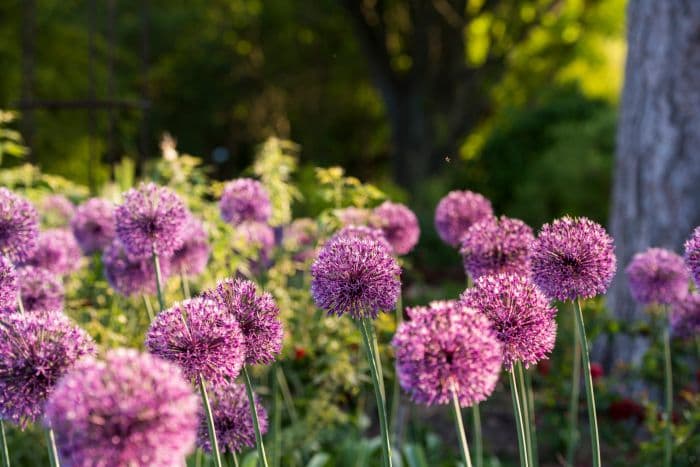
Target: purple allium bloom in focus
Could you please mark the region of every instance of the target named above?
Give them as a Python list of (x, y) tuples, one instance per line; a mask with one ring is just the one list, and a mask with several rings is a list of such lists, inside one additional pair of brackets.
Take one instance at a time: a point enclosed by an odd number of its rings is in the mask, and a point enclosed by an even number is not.
[(414, 401), (430, 405), (451, 403), (453, 388), (456, 392), (461, 406), (467, 407), (485, 400), (494, 390), (501, 369), (502, 346), (491, 326), (490, 320), (484, 315), (458, 301), (438, 301), (427, 306), (406, 309), (410, 320), (400, 324), (392, 342), (396, 355), (397, 374), (401, 385), (411, 396)]
[(410, 252), (417, 243), (420, 235), (420, 230), (417, 218), (409, 208), (402, 204), (386, 201), (373, 210), (373, 225), (381, 229), (386, 239), (392, 247), (393, 252), (398, 255), (404, 255)]
[(467, 306), (477, 309), (490, 319), (498, 338), (503, 344), (503, 363), (505, 368), (510, 370), (513, 364), (520, 361), (527, 367), (547, 357), (553, 349), (556, 336), (555, 308), (551, 306), (547, 298), (527, 277), (510, 274), (499, 274), (492, 276), (483, 276), (476, 281), (474, 288), (467, 289), (459, 299)]
[(148, 350), (155, 355), (177, 364), (189, 380), (198, 381), (200, 376), (215, 385), (220, 384), (226, 380), (236, 378), (240, 372), (244, 363), (246, 354), (245, 338), (235, 317), (211, 300), (203, 298), (194, 298), (178, 303), (157, 315), (151, 325), (146, 337), (145, 344)]
[(24, 427), (27, 423), (36, 421), (42, 415), (45, 401), (60, 378), (81, 358), (95, 353), (95, 345), (90, 337), (61, 313), (40, 313), (38, 314), (15, 314), (3, 316), (0, 326), (0, 417), (14, 422)]
[(44, 269), (31, 266), (26, 266), (17, 269), (17, 276), (20, 288), (20, 294), (25, 312), (54, 311), (59, 311), (63, 309), (64, 289), (61, 279), (49, 271)]
[(71, 220), (75, 211), (75, 207), (71, 201), (63, 195), (55, 194), (44, 198), (41, 204), (41, 212), (43, 217), (47, 224), (54, 226), (66, 226)]
[(311, 293), (317, 306), (327, 311), (329, 315), (342, 315), (346, 313), (357, 320), (368, 317), (376, 318), (379, 311), (390, 311), (396, 306), (401, 287), (400, 276), (401, 270), (398, 264), (386, 248), (376, 241), (349, 236), (335, 236), (324, 245), (311, 267)]
[(177, 367), (156, 357), (130, 349), (118, 349), (107, 352), (104, 362), (93, 358), (85, 358), (77, 364), (75, 370), (66, 375), (55, 388), (46, 406), (46, 424), (54, 429), (60, 457), (65, 464), (75, 467), (112, 466), (152, 466), (175, 467), (185, 465), (185, 456), (193, 451), (198, 423), (200, 404), (191, 387)]
[[(157, 293), (155, 268), (151, 258), (138, 259), (127, 253), (118, 239), (114, 239), (111, 245), (106, 248), (103, 255), (104, 274), (111, 286), (122, 295), (129, 296), (140, 294), (153, 294)], [(162, 279), (165, 283), (170, 273), (170, 264), (168, 258), (159, 258)]]
[(531, 248), (531, 265), (533, 281), (548, 297), (562, 301), (593, 297), (606, 292), (616, 271), (616, 258), (614, 252), (614, 242), (602, 226), (586, 218), (573, 218), (566, 216), (544, 225)]
[(182, 271), (189, 276), (195, 276), (201, 274), (204, 270), (208, 262), (210, 251), (208, 240), (208, 236), (201, 221), (191, 216), (190, 216), (183, 230), (183, 243), (173, 254), (169, 259), (172, 270)]
[(236, 319), (244, 337), (246, 350), (246, 364), (251, 365), (272, 363), (281, 349), (284, 332), (279, 316), (280, 311), (271, 294), (266, 292), (259, 294), (256, 284), (250, 280), (226, 279), (218, 283), (217, 287), (204, 293), (203, 297), (216, 303), (217, 307)]
[[(247, 448), (254, 448), (256, 443), (254, 427), (249, 402), (246, 392), (245, 386), (230, 382), (226, 382), (220, 385), (213, 386), (209, 392), (210, 400), (219, 447), (224, 452), (241, 452)], [(197, 444), (206, 452), (211, 453), (211, 447), (206, 420), (203, 415), (200, 419), (197, 440)], [(255, 402), (261, 434), (266, 434), (268, 426), (267, 412), (261, 404), (259, 397), (255, 394)]]
[(700, 292), (695, 292), (687, 295), (681, 300), (672, 305), (670, 317), (671, 325), (674, 335), (679, 338), (686, 339), (696, 338), (700, 333)]
[(76, 212), (71, 222), (71, 227), (78, 243), (86, 255), (101, 251), (111, 244), (116, 235), (116, 229), (114, 217), (114, 206), (109, 200), (98, 198), (91, 198), (77, 208)]
[(446, 243), (454, 247), (458, 246), (467, 230), (471, 225), (485, 218), (493, 216), (493, 211), (492, 206), (489, 200), (480, 194), (469, 191), (452, 191), (442, 198), (436, 208), (435, 215), (435, 227), (441, 239)]
[(307, 218), (301, 218), (295, 220), (288, 226), (284, 229), (283, 240), (285, 248), (294, 252), (293, 259), (298, 262), (305, 262), (315, 256), (315, 250), (314, 248), (318, 233), (318, 228), (317, 224), (313, 219)]
[(342, 227), (332, 238), (334, 239), (341, 236), (350, 236), (361, 239), (365, 239), (377, 242), (379, 244), (389, 252), (392, 253), (392, 246), (387, 240), (382, 230), (375, 228), (365, 226), (353, 225)]
[(116, 208), (115, 213), (116, 233), (126, 250), (133, 256), (142, 258), (149, 257), (155, 252), (161, 257), (171, 256), (174, 251), (183, 243), (182, 231), (189, 214), (181, 198), (169, 188), (159, 186), (153, 183), (143, 183), (136, 189), (131, 189), (124, 194), (124, 203)]
[(19, 284), (16, 271), (11, 261), (0, 254), (0, 309), (12, 309), (16, 308), (19, 291)]
[(630, 291), (633, 297), (638, 303), (646, 305), (653, 304), (671, 304), (687, 296), (690, 278), (682, 257), (671, 251), (659, 248), (650, 248), (644, 252), (635, 254), (625, 271), (627, 275)]
[(57, 275), (64, 275), (80, 269), (82, 257), (82, 252), (76, 241), (71, 231), (57, 228), (44, 231), (39, 234), (37, 245), (31, 256), (24, 264), (45, 269)]
[(27, 200), (17, 195), (5, 188), (0, 188), (0, 253), (16, 264), (27, 260), (35, 248), (38, 235), (38, 214), (34, 206)]
[(689, 239), (685, 243), (685, 261), (690, 271), (697, 286), (700, 287), (700, 225), (694, 231)]
[(222, 218), (228, 223), (235, 225), (249, 221), (266, 223), (271, 215), (271, 205), (268, 193), (264, 186), (259, 181), (249, 178), (241, 178), (228, 182), (225, 186), (220, 201), (219, 205)]
[(461, 250), (465, 271), (475, 280), (482, 276), (503, 273), (509, 273), (530, 276), (530, 261), (529, 256), (530, 246), (534, 238), (533, 230), (526, 224), (520, 220), (502, 216), (498, 218), (487, 218), (472, 225), (462, 239)]

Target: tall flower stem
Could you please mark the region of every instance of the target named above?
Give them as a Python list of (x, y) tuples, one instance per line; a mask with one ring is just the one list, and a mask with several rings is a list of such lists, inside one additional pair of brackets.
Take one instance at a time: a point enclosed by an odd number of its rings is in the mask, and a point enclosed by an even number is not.
[(536, 467), (534, 456), (533, 441), (534, 419), (530, 409), (530, 388), (527, 388), (522, 363), (518, 361), (514, 365), (514, 369), (517, 373), (518, 386), (524, 425), (526, 445), (528, 458), (528, 462), (531, 467)]
[(383, 368), (381, 362), (380, 354), (379, 350), (378, 341), (374, 327), (371, 322), (364, 324), (367, 328), (369, 338), (369, 342), (372, 348), (372, 352), (375, 360), (375, 365), (377, 373), (381, 391), (383, 399), (386, 401), (386, 395), (383, 374)]
[(593, 467), (600, 467), (601, 463), (598, 429), (593, 382), (590, 367), (590, 361), (588, 344), (585, 332), (585, 327), (580, 302), (576, 299), (574, 303), (577, 325), (580, 336), (584, 378), (587, 402), (590, 430)]
[(452, 392), (452, 405), (453, 413), (455, 418), (462, 459), (466, 467), (472, 467), (470, 454), (461, 413), (461, 409), (458, 397), (455, 389), (453, 387)]
[(269, 466), (263, 442), (262, 434), (260, 430), (259, 423), (252, 384), (246, 365), (243, 368), (243, 373), (252, 416), (256, 439), (256, 444), (260, 463), (265, 467)]
[[(398, 417), (400, 401), (400, 386), (398, 376), (395, 370), (394, 376), (391, 405), (390, 418), (391, 430), (395, 444), (397, 441), (397, 435), (399, 427), (398, 424)], [(399, 294), (396, 307), (396, 329), (398, 329), (403, 320), (403, 312), (402, 295), (400, 292)]]
[(2, 467), (10, 467), (10, 461), (8, 445), (6, 435), (4, 422), (0, 419), (0, 434), (2, 441)]
[(198, 385), (204, 406), (207, 425), (212, 451), (212, 454), (216, 467), (221, 467), (223, 466), (216, 433), (213, 415), (208, 395), (206, 389), (204, 378), (200, 375), (198, 379)]
[(52, 428), (48, 428), (46, 431), (47, 444), (48, 450), (49, 459), (51, 467), (60, 467), (60, 462), (56, 445), (54, 432)]
[(142, 296), (144, 304), (146, 308), (147, 313), (149, 320), (149, 322), (152, 322), (154, 318), (154, 313), (152, 305), (150, 301), (150, 300), (146, 294), (143, 294)]
[(483, 467), (483, 454), (482, 431), (479, 403), (475, 403), (471, 408), (472, 420), (474, 447), (475, 467)]
[(511, 368), (509, 372), (512, 400), (518, 438), (518, 442), (520, 461), (521, 467), (530, 467), (529, 464), (527, 450), (527, 444), (524, 425), (524, 421), (518, 387), (516, 379), (515, 368)]
[(158, 311), (162, 312), (165, 308), (164, 303), (164, 299), (162, 289), (162, 277), (159, 259), (158, 255), (154, 249), (152, 255), (156, 278), (156, 282), (157, 294), (160, 310)]
[(279, 381), (277, 377), (278, 363), (275, 362), (270, 373), (271, 380), (271, 390), (273, 397), (273, 437), (271, 459), (273, 467), (279, 467), (282, 449), (281, 448), (281, 417), (282, 403), (280, 395)]
[(239, 461), (237, 455), (235, 451), (231, 451), (231, 455), (234, 467), (239, 467)]
[(184, 268), (180, 268), (180, 280), (182, 293), (184, 298), (187, 299), (191, 298), (191, 295), (188, 280), (186, 276), (186, 272)]
[(531, 445), (533, 464), (536, 467), (539, 465), (538, 450), (538, 445), (536, 428), (535, 407), (534, 392), (532, 384), (532, 378), (531, 374), (532, 373), (523, 368), (524, 374), (524, 382), (526, 390), (528, 410), (529, 414), (530, 425)]
[[(664, 447), (664, 467), (670, 467), (672, 459), (672, 422), (673, 400), (672, 365), (670, 339), (670, 323), (667, 322), (664, 328), (663, 335), (665, 382), (665, 418)], [(668, 321), (669, 312), (665, 308), (665, 317)]]
[[(572, 337), (574, 337), (573, 350), (572, 379), (572, 384), (569, 411), (569, 434), (567, 442), (567, 461), (566, 466), (573, 467), (576, 453), (576, 447), (579, 435), (578, 432), (578, 416), (580, 393), (581, 354), (580, 335), (575, 329)], [(574, 307), (574, 313), (576, 312)]]
[(383, 461), (383, 465), (386, 467), (392, 466), (391, 448), (388, 430), (387, 419), (384, 394), (377, 367), (378, 355), (375, 356), (371, 338), (372, 333), (371, 328), (373, 324), (369, 318), (363, 318), (360, 323), (360, 330), (362, 334), (375, 393), (380, 427), (382, 445)]
[(17, 298), (18, 309), (21, 315), (25, 313), (25, 309), (24, 307), (22, 298), (20, 293), (18, 293)]

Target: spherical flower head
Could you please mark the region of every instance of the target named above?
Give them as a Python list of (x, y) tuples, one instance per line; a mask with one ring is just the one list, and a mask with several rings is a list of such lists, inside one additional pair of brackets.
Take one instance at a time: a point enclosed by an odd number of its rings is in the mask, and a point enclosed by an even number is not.
[(503, 345), (503, 366), (510, 370), (513, 364), (519, 361), (528, 366), (548, 357), (554, 346), (556, 335), (555, 308), (551, 306), (547, 298), (527, 277), (510, 274), (500, 274), (478, 278), (474, 288), (467, 289), (459, 299), (466, 305), (478, 310), (491, 320), (492, 326)]
[(252, 269), (256, 272), (270, 265), (273, 251), (275, 244), (275, 232), (269, 225), (260, 222), (248, 221), (237, 225), (234, 231), (234, 238), (238, 239), (242, 239), (245, 244), (254, 246), (256, 248), (254, 257), (248, 258), (250, 260)]
[(220, 201), (219, 205), (222, 218), (227, 222), (233, 225), (237, 225), (247, 221), (252, 221), (266, 223), (269, 219), (271, 215), (271, 205), (268, 193), (264, 186), (259, 181), (249, 178), (241, 178), (228, 182), (225, 186)]
[(116, 208), (115, 213), (116, 233), (126, 250), (133, 256), (143, 258), (151, 256), (154, 252), (160, 256), (171, 256), (183, 241), (182, 234), (183, 227), (188, 217), (188, 212), (181, 198), (174, 192), (168, 188), (151, 183), (142, 183), (138, 188), (127, 191), (124, 196), (124, 203)]
[(336, 216), (343, 226), (356, 225), (368, 225), (372, 220), (372, 212), (367, 209), (350, 206), (345, 208), (339, 209), (335, 211)]
[(471, 406), (485, 400), (494, 390), (501, 368), (502, 346), (491, 326), (489, 318), (457, 301), (432, 302), (429, 306), (406, 309), (411, 320), (401, 323), (392, 341), (396, 353), (397, 369), (400, 384), (411, 396), (414, 401), (429, 405), (451, 403), (452, 391), (456, 391), (461, 407)]
[(317, 224), (313, 219), (307, 218), (301, 218), (295, 220), (288, 226), (284, 229), (283, 236), (283, 242), (286, 248), (294, 252), (293, 259), (298, 262), (305, 262), (311, 259), (315, 256), (315, 245), (318, 234), (318, 228)]
[(0, 309), (13, 309), (17, 306), (17, 302), (19, 291), (19, 284), (16, 271), (11, 261), (3, 256), (0, 255)]
[(63, 195), (56, 194), (45, 197), (41, 204), (41, 212), (45, 225), (56, 226), (66, 226), (71, 220), (75, 211), (75, 207), (71, 201)]
[(531, 267), (533, 281), (548, 297), (562, 301), (593, 297), (606, 292), (616, 271), (616, 260), (613, 240), (602, 226), (586, 218), (573, 218), (566, 216), (542, 227), (539, 235), (531, 247)]
[(89, 336), (61, 313), (17, 314), (3, 316), (0, 325), (0, 417), (23, 426), (38, 419), (42, 415), (45, 401), (60, 378), (81, 358), (95, 353), (95, 345)]
[[(104, 274), (110, 285), (119, 293), (126, 296), (131, 296), (139, 294), (155, 294), (157, 291), (155, 267), (151, 258), (137, 258), (127, 253), (119, 240), (115, 238), (111, 245), (106, 248), (103, 255)], [(165, 282), (170, 274), (170, 263), (168, 258), (159, 258), (162, 280)]]
[(475, 280), (482, 276), (503, 273), (508, 273), (529, 276), (530, 272), (530, 246), (534, 239), (533, 231), (529, 226), (520, 220), (501, 216), (500, 218), (490, 217), (473, 224), (467, 231), (462, 240), (460, 253), (462, 254), (465, 271)]
[(391, 246), (394, 253), (398, 255), (404, 255), (410, 252), (417, 243), (420, 235), (420, 230), (417, 217), (408, 207), (402, 204), (386, 201), (373, 210), (373, 219), (372, 224), (381, 229), (386, 239)]
[(88, 255), (101, 251), (111, 244), (116, 235), (116, 227), (114, 217), (115, 206), (108, 200), (99, 198), (91, 198), (77, 208), (76, 212), (71, 222), (71, 228), (76, 239), (85, 254)]
[(205, 269), (209, 259), (210, 251), (208, 240), (208, 236), (201, 221), (191, 216), (183, 228), (183, 243), (173, 254), (169, 259), (172, 269), (178, 271), (182, 271), (189, 276), (195, 276), (201, 274)]
[(25, 264), (45, 269), (54, 274), (61, 276), (78, 270), (81, 266), (82, 252), (76, 241), (74, 236), (71, 231), (61, 228), (45, 230), (40, 233), (35, 250), (25, 263)]
[(671, 251), (659, 248), (650, 248), (644, 252), (635, 254), (626, 269), (630, 291), (633, 297), (638, 303), (646, 305), (653, 304), (671, 304), (687, 296), (690, 278), (682, 257)]
[[(256, 440), (252, 416), (245, 386), (230, 382), (226, 382), (220, 385), (213, 386), (209, 392), (210, 400), (216, 433), (220, 449), (224, 452), (241, 452), (247, 448), (254, 448)], [(197, 438), (197, 445), (207, 452), (211, 453), (211, 447), (206, 420), (202, 415), (200, 420)], [(267, 432), (268, 425), (267, 412), (261, 404), (259, 397), (254, 396), (260, 431), (262, 435)]]
[(31, 266), (27, 266), (17, 269), (17, 276), (20, 288), (20, 294), (25, 312), (58, 311), (63, 310), (64, 291), (64, 287), (62, 282), (59, 277), (47, 270)]
[(145, 345), (151, 353), (176, 364), (181, 368), (188, 379), (199, 382), (200, 376), (214, 385), (223, 383), (226, 379), (235, 379), (241, 371), (246, 355), (245, 339), (236, 318), (217, 305), (214, 301), (203, 298), (194, 298), (176, 304), (156, 316), (146, 336)]
[(156, 357), (130, 349), (118, 349), (107, 352), (104, 361), (91, 358), (84, 359), (58, 383), (46, 406), (46, 424), (54, 429), (60, 457), (64, 464), (76, 467), (88, 467), (101, 465), (130, 466), (155, 466), (174, 467), (185, 465), (185, 456), (193, 450), (199, 416), (199, 400), (177, 367)]
[(378, 243), (389, 252), (392, 253), (392, 246), (387, 240), (382, 230), (381, 229), (364, 226), (354, 225), (350, 225), (342, 228), (332, 237), (335, 238), (342, 236), (352, 236), (356, 238), (370, 240)]
[(671, 327), (674, 335), (679, 338), (686, 339), (691, 339), (700, 335), (700, 292), (695, 292), (685, 296), (685, 297), (672, 305), (671, 312)]
[(694, 231), (689, 239), (685, 243), (685, 261), (690, 271), (697, 286), (700, 287), (700, 225)]
[(389, 311), (395, 307), (401, 288), (400, 275), (401, 271), (399, 265), (383, 245), (373, 240), (346, 235), (334, 236), (323, 246), (311, 267), (311, 293), (317, 306), (327, 311), (329, 315), (339, 315), (348, 314), (355, 319), (376, 318), (379, 311)]
[(480, 194), (469, 191), (452, 191), (442, 198), (436, 207), (435, 216), (435, 227), (441, 239), (446, 243), (454, 247), (458, 246), (463, 236), (471, 225), (487, 217), (493, 216), (493, 210), (490, 201)]
[(17, 195), (5, 188), (0, 188), (0, 253), (16, 264), (27, 260), (35, 248), (38, 235), (38, 214), (34, 206), (27, 200)]

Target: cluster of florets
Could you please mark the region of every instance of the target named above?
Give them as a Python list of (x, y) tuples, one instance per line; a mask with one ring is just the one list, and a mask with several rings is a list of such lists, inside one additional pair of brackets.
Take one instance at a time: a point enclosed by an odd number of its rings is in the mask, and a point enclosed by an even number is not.
[(700, 287), (700, 225), (694, 231), (689, 239), (685, 243), (685, 260), (690, 271), (697, 286)]
[(402, 204), (386, 201), (373, 210), (373, 225), (381, 229), (384, 236), (390, 245), (394, 253), (398, 255), (404, 255), (410, 252), (417, 243), (420, 235), (420, 230), (417, 217), (408, 207)]
[(63, 309), (63, 303), (65, 291), (62, 281), (48, 270), (31, 266), (27, 266), (17, 269), (17, 274), (21, 298), (25, 312), (54, 311), (59, 311)]
[(271, 204), (267, 191), (261, 183), (255, 180), (247, 178), (241, 178), (228, 182), (225, 186), (219, 204), (221, 215), (224, 220), (232, 225), (236, 225), (249, 221), (266, 223), (271, 215)]
[(191, 216), (183, 228), (183, 241), (179, 248), (175, 250), (169, 260), (172, 269), (176, 271), (180, 271), (189, 276), (195, 276), (203, 272), (208, 262), (210, 253), (210, 247), (208, 241), (208, 236), (201, 221)]
[(671, 251), (659, 248), (651, 248), (635, 255), (626, 269), (631, 294), (636, 301), (644, 305), (653, 304), (672, 304), (682, 299), (687, 295), (690, 277), (684, 263), (683, 258)]
[(440, 200), (435, 212), (435, 226), (440, 237), (445, 243), (455, 247), (459, 245), (468, 228), (477, 222), (485, 218), (493, 216), (493, 210), (490, 201), (480, 194), (469, 191), (452, 191)]
[[(145, 258), (135, 257), (127, 252), (119, 240), (115, 239), (112, 244), (105, 249), (103, 254), (104, 274), (111, 286), (119, 293), (128, 296), (146, 293), (153, 294), (157, 292), (156, 279), (156, 272), (153, 260), (149, 257)], [(170, 275), (170, 264), (167, 258), (160, 258), (159, 263), (163, 281)]]
[(17, 195), (5, 188), (0, 188), (0, 254), (4, 255), (14, 263), (20, 263), (27, 260), (31, 255), (36, 247), (38, 232), (38, 213), (34, 206), (27, 200)]
[(38, 237), (37, 245), (32, 254), (25, 263), (32, 266), (45, 269), (56, 275), (64, 275), (75, 271), (80, 268), (82, 256), (82, 251), (78, 245), (74, 236), (71, 231), (64, 229), (50, 229), (40, 233)]
[(85, 254), (89, 255), (101, 251), (111, 244), (116, 235), (116, 227), (114, 217), (115, 206), (109, 200), (98, 198), (91, 198), (78, 207), (71, 221), (71, 228), (76, 239)]

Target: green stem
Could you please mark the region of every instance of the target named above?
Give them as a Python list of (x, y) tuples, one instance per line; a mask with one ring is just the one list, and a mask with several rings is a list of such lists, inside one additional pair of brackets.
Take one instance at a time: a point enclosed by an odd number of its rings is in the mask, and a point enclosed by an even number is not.
[(180, 268), (180, 277), (181, 287), (182, 293), (184, 298), (187, 299), (191, 298), (191, 295), (188, 280), (186, 276), (184, 268)]
[(468, 445), (461, 413), (461, 409), (456, 391), (453, 386), (452, 391), (452, 407), (457, 429), (457, 431), (462, 459), (466, 467), (472, 467), (472, 465)]
[(2, 467), (10, 467), (10, 459), (8, 446), (5, 429), (4, 421), (0, 420), (0, 434), (2, 442)]
[(195, 467), (202, 467), (203, 456), (203, 452), (201, 448), (197, 448), (195, 454)]
[(520, 462), (521, 467), (529, 467), (526, 438), (525, 435), (524, 422), (518, 387), (516, 380), (515, 369), (514, 367), (508, 372), (510, 380), (512, 400), (518, 438), (518, 442)]
[(162, 277), (160, 265), (158, 255), (154, 249), (152, 256), (155, 271), (156, 279), (157, 294), (160, 310), (158, 311), (162, 312), (165, 308), (164, 304), (164, 300), (162, 290)]
[(260, 431), (259, 423), (252, 384), (246, 365), (243, 368), (243, 373), (252, 416), (256, 439), (256, 444), (260, 463), (265, 467), (269, 466), (267, 457), (265, 451), (262, 435)]
[(530, 415), (528, 390), (527, 391), (522, 363), (519, 361), (514, 364), (514, 369), (517, 373), (517, 379), (522, 410), (526, 444), (526, 449), (528, 457), (528, 463), (533, 467), (536, 465), (534, 461), (533, 450), (533, 439), (532, 435), (533, 427), (533, 420)]
[(574, 303), (577, 325), (580, 336), (584, 378), (586, 393), (589, 420), (593, 467), (600, 467), (601, 463), (596, 410), (593, 383), (590, 367), (590, 361), (588, 344), (585, 332), (585, 327), (580, 302), (576, 299)]
[(383, 374), (383, 368), (381, 363), (381, 359), (379, 350), (378, 341), (372, 322), (370, 322), (368, 327), (366, 323), (365, 323), (368, 333), (369, 338), (369, 342), (372, 347), (372, 351), (375, 361), (375, 365), (377, 370), (378, 378), (382, 395), (382, 397), (386, 402), (386, 395)]
[(235, 451), (231, 451), (232, 458), (234, 467), (239, 467), (239, 463), (237, 455)]
[(213, 415), (209, 399), (204, 382), (204, 378), (200, 374), (198, 384), (204, 407), (208, 432), (210, 440), (212, 453), (216, 467), (221, 467), (223, 466), (216, 433)]
[(482, 429), (479, 404), (475, 403), (471, 409), (472, 416), (473, 436), (474, 451), (475, 463), (476, 467), (482, 467), (483, 463), (483, 450), (482, 433)]
[(538, 450), (538, 445), (536, 429), (535, 407), (534, 392), (532, 384), (532, 380), (531, 373), (525, 369), (523, 369), (524, 373), (525, 385), (528, 406), (530, 425), (531, 444), (530, 447), (532, 451), (533, 466), (536, 467), (539, 465)]
[(25, 313), (25, 309), (24, 307), (22, 298), (20, 293), (18, 292), (17, 298), (18, 308), (18, 309), (21, 315)]
[(51, 467), (60, 467), (60, 462), (56, 445), (54, 432), (52, 428), (48, 428), (46, 431), (47, 443), (49, 459)]
[[(672, 424), (673, 402), (672, 364), (670, 340), (670, 323), (667, 322), (664, 328), (663, 338), (665, 369), (665, 415), (664, 450), (664, 463), (665, 467), (670, 467), (672, 459)], [(668, 312), (666, 309), (666, 314), (668, 318)]]
[[(398, 442), (397, 438), (398, 428), (398, 417), (400, 401), (400, 384), (395, 370), (394, 373), (394, 377), (392, 395), (390, 415), (391, 430), (394, 443)], [(399, 294), (396, 307), (396, 327), (397, 331), (403, 320), (403, 312), (402, 295), (400, 292)]]
[(279, 467), (282, 449), (281, 448), (281, 412), (282, 406), (281, 401), (279, 384), (277, 376), (278, 363), (276, 362), (273, 366), (271, 374), (272, 380), (271, 389), (273, 396), (273, 447), (271, 454), (271, 458), (273, 467)]
[(154, 314), (152, 306), (150, 300), (146, 294), (143, 294), (142, 296), (146, 309), (149, 320), (149, 322), (152, 322), (154, 318)]
[(293, 423), (295, 424), (299, 421), (299, 417), (295, 407), (292, 395), (286, 378), (283, 370), (281, 366), (278, 366), (276, 372), (276, 376), (286, 409)]
[(567, 442), (567, 461), (566, 465), (570, 467), (574, 466), (576, 451), (576, 447), (578, 439), (578, 419), (580, 391), (581, 355), (580, 337), (578, 332), (574, 330), (573, 358), (572, 381), (571, 395), (569, 409), (569, 434)]

